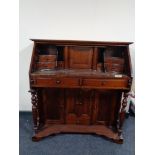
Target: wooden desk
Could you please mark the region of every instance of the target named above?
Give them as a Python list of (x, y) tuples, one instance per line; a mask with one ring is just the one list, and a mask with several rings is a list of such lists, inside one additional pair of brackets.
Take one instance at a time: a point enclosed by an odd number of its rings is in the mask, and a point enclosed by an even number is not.
[(123, 143), (122, 129), (125, 113), (124, 109), (125, 109), (127, 102), (127, 94), (130, 90), (132, 81), (131, 70), (131, 65), (129, 49), (129, 42), (103, 42), (87, 41), (41, 40), (31, 39), (34, 41), (34, 45), (29, 73), (30, 83), (30, 91), (32, 95), (32, 108), (35, 134), (32, 138), (32, 140), (37, 141), (52, 134), (65, 133), (93, 133), (104, 136), (118, 143)]

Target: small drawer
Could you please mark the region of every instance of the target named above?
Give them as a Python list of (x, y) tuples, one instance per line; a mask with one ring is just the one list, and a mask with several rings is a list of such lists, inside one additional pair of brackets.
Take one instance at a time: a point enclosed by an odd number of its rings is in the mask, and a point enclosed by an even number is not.
[(54, 69), (56, 66), (56, 62), (38, 62), (37, 64), (37, 68), (40, 69)]
[(124, 64), (124, 59), (120, 58), (117, 58), (113, 57), (112, 59), (112, 63), (117, 64)]
[(105, 58), (104, 61), (106, 63), (111, 63), (118, 64), (122, 64), (123, 66), (124, 62), (124, 59), (123, 58), (113, 57), (107, 57), (109, 58)]
[(42, 87), (69, 87), (67, 88), (72, 87), (78, 87), (79, 85), (79, 81), (81, 81), (77, 78), (37, 78), (35, 79), (34, 79), (32, 84), (33, 86)]
[(123, 72), (123, 65), (117, 64), (112, 64), (111, 69), (111, 71), (120, 72), (120, 73)]
[(102, 79), (84, 79), (83, 82), (83, 86), (89, 87), (100, 88), (105, 88), (114, 89), (118, 89), (127, 88), (128, 86), (128, 80), (122, 79), (110, 79), (106, 80)]
[(39, 55), (39, 60), (37, 61), (42, 62), (55, 62), (56, 60), (56, 55)]
[(115, 72), (122, 73), (124, 68), (124, 66), (120, 64), (115, 64), (105, 63), (104, 66), (105, 71), (108, 72)]

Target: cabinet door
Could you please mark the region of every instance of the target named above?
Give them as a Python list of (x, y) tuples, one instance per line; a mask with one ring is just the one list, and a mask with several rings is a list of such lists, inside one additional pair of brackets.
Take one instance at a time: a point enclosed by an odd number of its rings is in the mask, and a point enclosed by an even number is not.
[(42, 108), (44, 108), (45, 120), (46, 123), (64, 123), (64, 91), (63, 89), (59, 89), (55, 88), (56, 89), (50, 88), (45, 88), (45, 90), (44, 88), (42, 92), (43, 98), (43, 103), (44, 107)]
[(120, 93), (116, 91), (96, 91), (95, 96), (95, 102), (93, 110), (93, 123), (96, 124), (113, 125), (116, 123), (118, 115), (118, 113), (120, 105), (121, 97), (121, 93)]
[(72, 89), (66, 91), (66, 123), (69, 124), (81, 124), (86, 125), (90, 124), (91, 119), (92, 105), (92, 92), (90, 90)]
[(70, 47), (69, 50), (69, 68), (76, 69), (90, 69), (92, 68), (93, 52), (93, 48), (91, 47), (75, 46), (74, 47)]

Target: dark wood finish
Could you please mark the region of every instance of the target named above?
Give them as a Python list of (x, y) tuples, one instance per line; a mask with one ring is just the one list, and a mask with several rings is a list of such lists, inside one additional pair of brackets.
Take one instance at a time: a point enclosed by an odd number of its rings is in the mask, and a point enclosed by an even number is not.
[(35, 134), (31, 140), (37, 141), (52, 134), (65, 133), (92, 133), (104, 136), (112, 140), (117, 143), (123, 143), (122, 128), (125, 116), (125, 109), (127, 102), (127, 94), (130, 90), (132, 82), (131, 64), (129, 50), (129, 45), (132, 42), (108, 42), (86, 41), (52, 40), (47, 40), (33, 39), (34, 45), (29, 74), (30, 82), (30, 90), (32, 97), (32, 107), (34, 127)]

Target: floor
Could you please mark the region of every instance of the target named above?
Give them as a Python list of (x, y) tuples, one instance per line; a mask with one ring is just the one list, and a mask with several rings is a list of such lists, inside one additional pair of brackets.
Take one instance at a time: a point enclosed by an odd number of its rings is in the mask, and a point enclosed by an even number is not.
[(116, 144), (107, 140), (102, 137), (93, 135), (69, 134), (62, 134), (55, 136), (51, 136), (42, 140), (43, 141), (36, 142), (32, 142), (31, 137), (33, 133), (32, 126), (32, 114), (27, 112), (20, 112), (19, 117), (19, 128), (20, 126), (19, 139), (20, 142), (19, 147), (20, 155), (134, 155), (135, 153), (135, 121), (134, 117), (130, 117), (125, 120), (124, 127), (123, 126), (124, 132), (124, 144)]

